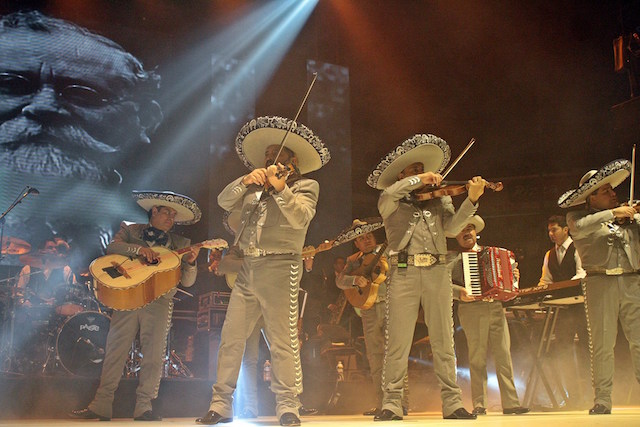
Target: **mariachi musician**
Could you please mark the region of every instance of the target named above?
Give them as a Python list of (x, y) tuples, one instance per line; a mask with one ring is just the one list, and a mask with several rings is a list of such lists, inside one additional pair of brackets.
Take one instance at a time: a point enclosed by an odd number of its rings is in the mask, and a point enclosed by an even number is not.
[(242, 265), (233, 288), (221, 335), (216, 382), (213, 386), (212, 399), (207, 414), (195, 422), (210, 425), (233, 421), (232, 401), (246, 341), (259, 319), (264, 318), (265, 333), (270, 345), (273, 365), (271, 387), (276, 396), (276, 413), (281, 425), (300, 425), (298, 396), (302, 391), (302, 377), (297, 326), (299, 282), (303, 271), (301, 254), (308, 227), (315, 214), (319, 191), (318, 182), (301, 176), (319, 169), (331, 159), (328, 150), (314, 133), (305, 126), (282, 117), (258, 117), (243, 126), (236, 139), (236, 152), (251, 171), (228, 184), (218, 196), (218, 203), (225, 210), (240, 214), (240, 228), (235, 237), (234, 245), (238, 245), (243, 254)]
[(585, 208), (567, 213), (567, 223), (586, 273), (583, 283), (583, 289), (591, 346), (592, 383), (595, 391), (594, 404), (588, 414), (595, 415), (611, 413), (614, 370), (614, 349), (619, 321), (628, 341), (636, 379), (640, 382), (640, 274), (640, 220), (639, 207), (620, 205), (614, 189), (630, 175), (632, 169), (630, 161), (619, 159), (609, 163), (598, 170), (591, 170), (582, 177), (577, 188), (566, 192), (558, 199), (558, 205), (563, 208), (577, 207), (584, 204)]
[[(348, 292), (354, 292), (354, 288), (359, 290), (368, 289), (369, 294), (374, 291), (375, 295), (367, 295), (369, 303), (363, 307), (359, 307), (362, 320), (367, 357), (377, 399), (376, 407), (364, 412), (363, 415), (377, 415), (381, 412), (382, 396), (382, 370), (384, 355), (384, 341), (386, 288), (385, 281), (388, 265), (382, 251), (387, 247), (377, 243), (373, 230), (383, 227), (381, 218), (368, 221), (354, 220), (351, 228), (348, 232), (355, 236), (354, 244), (359, 251), (349, 256), (346, 260), (346, 266), (336, 280), (336, 286)], [(408, 387), (405, 387), (402, 406), (404, 416), (408, 410)], [(371, 284), (374, 279), (379, 285)]]
[[(502, 302), (497, 300), (485, 299), (478, 300), (468, 295), (464, 287), (455, 286), (455, 290), (459, 291), (458, 315), (467, 340), (469, 360), (473, 414), (480, 415), (485, 415), (487, 406), (487, 353), (490, 348), (495, 363), (496, 375), (499, 385), (503, 414), (521, 414), (529, 412), (528, 408), (521, 407), (519, 401), (515, 385), (512, 362), (510, 351), (510, 336)], [(449, 254), (452, 273), (452, 282), (457, 285), (464, 285), (464, 278), (461, 251), (472, 251), (479, 252), (483, 249), (477, 244), (477, 233), (481, 232), (485, 226), (484, 220), (479, 215), (474, 215), (469, 219), (468, 223), (462, 231), (455, 236), (459, 248)], [(516, 266), (513, 271), (515, 280), (519, 280), (519, 272)]]
[(441, 385), (442, 410), (445, 419), (475, 419), (476, 415), (470, 413), (463, 407), (461, 390), (456, 381), (456, 365), (453, 336), (452, 303), (453, 298), (449, 271), (445, 263), (446, 249), (445, 232), (457, 234), (476, 211), (478, 201), (485, 188), (485, 180), (477, 176), (468, 181), (468, 195), (456, 213), (450, 195), (416, 203), (413, 193), (427, 186), (440, 184), (443, 178), (440, 173), (450, 160), (450, 148), (442, 138), (428, 134), (418, 134), (396, 147), (381, 161), (370, 175), (367, 182), (371, 187), (383, 190), (377, 204), (384, 223), (390, 257), (390, 281), (387, 285), (387, 335), (383, 373), (383, 396), (382, 411), (373, 418), (378, 421), (401, 420), (404, 378), (407, 373), (407, 363), (414, 331), (406, 325), (414, 325), (422, 304), (432, 346), (435, 372)]
[[(134, 410), (134, 421), (154, 421), (161, 420), (160, 416), (152, 411), (152, 401), (158, 395), (165, 355), (167, 340), (173, 308), (173, 297), (177, 290), (174, 289), (141, 308), (127, 311), (115, 310), (112, 316), (99, 386), (93, 400), (87, 408), (74, 410), (69, 414), (72, 418), (110, 420), (112, 415), (112, 406), (115, 392), (120, 382), (125, 362), (132, 343), (139, 332), (141, 349), (143, 355), (139, 377), (139, 384), (136, 390), (136, 402)], [(148, 224), (128, 224), (123, 222), (111, 243), (107, 247), (107, 253), (144, 258), (149, 264), (158, 259), (158, 253), (152, 249), (159, 246), (174, 250), (189, 247), (190, 240), (171, 231), (174, 224), (185, 225), (197, 223), (201, 216), (201, 211), (195, 201), (188, 197), (171, 192), (134, 191), (133, 196), (140, 207), (147, 211), (149, 219)], [(191, 248), (182, 258), (181, 267), (181, 284), (186, 287), (193, 286), (197, 272), (196, 260), (199, 250), (199, 246)]]

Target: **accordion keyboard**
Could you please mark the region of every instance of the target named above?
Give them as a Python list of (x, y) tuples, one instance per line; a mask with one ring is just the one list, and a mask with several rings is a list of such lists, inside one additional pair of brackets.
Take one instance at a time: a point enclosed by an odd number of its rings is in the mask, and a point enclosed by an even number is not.
[(461, 252), (462, 258), (465, 288), (469, 296), (482, 296), (481, 278), (477, 252), (473, 251), (474, 252)]

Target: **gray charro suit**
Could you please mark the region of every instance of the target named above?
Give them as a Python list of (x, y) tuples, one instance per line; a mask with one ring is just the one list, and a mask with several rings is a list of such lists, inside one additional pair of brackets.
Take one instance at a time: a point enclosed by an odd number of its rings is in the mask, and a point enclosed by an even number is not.
[(407, 372), (407, 362), (412, 342), (413, 329), (421, 303), (424, 309), (425, 322), (428, 327), (433, 354), (435, 374), (440, 382), (443, 414), (446, 416), (463, 407), (460, 388), (456, 383), (456, 363), (454, 351), (452, 309), (452, 289), (449, 271), (444, 261), (447, 254), (445, 232), (456, 235), (467, 223), (478, 207), (466, 199), (456, 213), (450, 196), (428, 201), (419, 206), (402, 201), (413, 190), (422, 187), (420, 178), (413, 176), (401, 180), (386, 188), (381, 194), (378, 204), (379, 211), (383, 219), (390, 251), (408, 250), (408, 254), (427, 253), (439, 255), (440, 261), (429, 267), (418, 267), (410, 265), (406, 268), (390, 267), (390, 281), (387, 287), (387, 321), (386, 344), (382, 383), (384, 389), (383, 407), (402, 417), (401, 401), (404, 378)]
[(614, 372), (614, 348), (616, 340), (618, 318), (628, 340), (636, 378), (640, 383), (640, 276), (637, 272), (640, 267), (639, 261), (640, 249), (640, 215), (636, 214), (633, 224), (621, 226), (615, 223), (612, 210), (596, 211), (576, 211), (567, 213), (567, 222), (577, 250), (587, 275), (583, 283), (583, 291), (585, 295), (585, 308), (589, 330), (591, 355), (592, 380), (595, 393), (594, 403), (603, 405), (610, 409), (612, 405), (611, 396)]
[[(381, 408), (382, 397), (382, 371), (384, 355), (385, 306), (386, 298), (386, 281), (378, 287), (378, 295), (373, 306), (366, 310), (361, 310), (361, 314), (366, 348), (367, 359), (369, 363), (370, 371), (377, 397), (376, 408)], [(347, 257), (345, 268), (338, 277), (335, 284), (341, 289), (349, 289), (353, 287), (356, 276), (353, 275), (353, 271), (359, 268), (362, 262), (363, 252), (360, 251)], [(404, 384), (402, 406), (408, 410), (408, 379)], [(376, 249), (378, 250), (382, 247), (378, 245)]]
[[(172, 299), (176, 292), (175, 289), (140, 309), (128, 311), (114, 311), (112, 315), (99, 387), (93, 400), (89, 406), (90, 410), (101, 416), (111, 418), (113, 398), (121, 378), (126, 358), (137, 333), (140, 332), (141, 351), (143, 355), (136, 394), (136, 403), (133, 417), (141, 416), (144, 412), (152, 410), (151, 400), (157, 398), (166, 348), (167, 336), (170, 326), (173, 303)], [(121, 228), (107, 247), (107, 253), (134, 256), (139, 248), (149, 246), (142, 238), (142, 232), (149, 224), (128, 224), (122, 223)], [(182, 261), (182, 272), (181, 285), (188, 287), (194, 284), (198, 268)], [(167, 247), (173, 250), (189, 246), (191, 240), (170, 232)]]
[(302, 392), (302, 376), (297, 329), (298, 307), (298, 288), (303, 268), (300, 256), (308, 227), (315, 214), (319, 191), (319, 186), (316, 181), (304, 178), (287, 185), (281, 192), (270, 195), (262, 194), (262, 188), (254, 185), (248, 187), (242, 184), (242, 176), (229, 184), (218, 196), (218, 203), (224, 209), (233, 213), (240, 211), (241, 227), (236, 236), (236, 242), (245, 254), (230, 300), (221, 335), (217, 372), (210, 409), (225, 417), (232, 417), (232, 396), (237, 380), (246, 341), (260, 317), (264, 317), (265, 333), (270, 345), (273, 371), (271, 389), (276, 395), (276, 415), (280, 417), (287, 412), (298, 414), (299, 401), (296, 396)]
[[(467, 340), (469, 357), (472, 401), (474, 407), (480, 407), (487, 408), (487, 353), (490, 348), (495, 363), (496, 375), (500, 390), (502, 408), (515, 408), (520, 406), (515, 386), (512, 362), (510, 351), (510, 336), (502, 302), (498, 301), (483, 301), (467, 302), (459, 301), (458, 308), (458, 315)], [(459, 252), (450, 252), (449, 261), (453, 284), (464, 285), (462, 258)], [(472, 250), (480, 250), (481, 248), (477, 246)]]

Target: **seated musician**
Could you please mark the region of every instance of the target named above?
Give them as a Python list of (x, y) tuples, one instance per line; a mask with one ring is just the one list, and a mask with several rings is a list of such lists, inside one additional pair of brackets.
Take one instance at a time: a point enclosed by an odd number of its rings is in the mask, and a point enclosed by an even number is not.
[(628, 178), (632, 170), (631, 162), (624, 160), (614, 160), (598, 170), (591, 170), (582, 177), (577, 188), (566, 192), (557, 201), (561, 208), (577, 207), (584, 204), (584, 208), (567, 213), (567, 223), (586, 273), (583, 285), (591, 348), (592, 382), (595, 394), (593, 407), (589, 411), (590, 415), (611, 414), (612, 394), (615, 364), (614, 351), (619, 321), (628, 341), (635, 377), (640, 383), (640, 274), (640, 223), (639, 206), (627, 206), (619, 204), (614, 188)]
[[(384, 353), (385, 308), (386, 294), (386, 285), (383, 281), (378, 287), (376, 300), (370, 308), (361, 310), (363, 329), (367, 356), (370, 371), (376, 393), (376, 407), (364, 412), (363, 415), (378, 415), (382, 404), (383, 393), (382, 386), (382, 372)], [(354, 241), (355, 245), (359, 251), (348, 257), (344, 269), (336, 280), (336, 286), (341, 289), (363, 288), (369, 286), (372, 279), (371, 275), (367, 276), (363, 274), (365, 264), (374, 260), (380, 251), (384, 250), (383, 245), (378, 245), (374, 233), (366, 230), (371, 229), (377, 224), (368, 224), (362, 221), (354, 220), (354, 229), (358, 234)], [(402, 403), (403, 415), (407, 415), (408, 409), (408, 380), (405, 384)]]
[[(560, 365), (558, 371), (560, 375), (569, 399), (565, 406), (568, 409), (577, 409), (583, 406), (582, 379), (589, 368), (588, 361), (588, 333), (583, 303), (564, 305), (564, 309), (560, 312), (554, 333), (555, 341), (556, 360)], [(579, 256), (569, 232), (565, 216), (561, 215), (554, 215), (549, 217), (547, 223), (548, 235), (554, 247), (547, 251), (544, 258), (541, 275), (538, 286), (549, 285), (554, 282), (581, 279), (586, 275)], [(576, 334), (578, 338), (577, 347), (575, 339)]]
[(39, 250), (37, 255), (24, 255), (20, 258), (25, 264), (20, 272), (17, 286), (23, 296), (21, 303), (28, 307), (40, 304), (53, 305), (57, 296), (65, 294), (64, 290), (75, 282), (75, 277), (68, 263), (67, 256), (69, 249), (69, 244), (58, 236), (44, 241)]
[[(157, 397), (164, 363), (167, 339), (173, 308), (173, 298), (177, 289), (172, 290), (139, 309), (125, 311), (115, 310), (112, 315), (99, 387), (92, 402), (84, 409), (73, 410), (70, 414), (72, 418), (110, 420), (112, 416), (112, 405), (115, 392), (118, 387), (131, 344), (139, 331), (141, 348), (143, 356), (139, 376), (139, 384), (136, 390), (136, 401), (133, 416), (136, 421), (153, 421), (162, 419), (152, 411), (152, 400)], [(175, 224), (186, 225), (195, 223), (201, 218), (201, 212), (195, 201), (187, 197), (170, 192), (134, 192), (137, 203), (148, 212), (149, 224), (121, 224), (121, 228), (107, 247), (107, 253), (143, 258), (150, 263), (158, 259), (158, 253), (152, 248), (160, 246), (174, 250), (188, 247), (191, 240), (170, 231)], [(189, 287), (194, 284), (197, 272), (196, 260), (200, 247), (193, 247), (182, 256), (181, 270), (181, 285)]]
[[(486, 393), (487, 385), (487, 351), (490, 349), (494, 359), (497, 380), (499, 384), (503, 414), (523, 414), (529, 412), (529, 408), (525, 408), (520, 405), (514, 382), (514, 378), (510, 348), (510, 337), (507, 322), (501, 300), (478, 300), (467, 295), (464, 287), (455, 286), (461, 301), (458, 307), (458, 315), (465, 334), (468, 346), (473, 410), (472, 414), (481, 415), (486, 415), (487, 399)], [(452, 270), (452, 282), (457, 285), (463, 285), (464, 281), (462, 262), (460, 252), (465, 251), (474, 251), (478, 252), (482, 249), (477, 243), (477, 233), (483, 230), (485, 224), (481, 217), (474, 215), (462, 231), (455, 236), (459, 248), (455, 253), (449, 254), (449, 264)], [(520, 274), (515, 267), (514, 276), (518, 279)]]

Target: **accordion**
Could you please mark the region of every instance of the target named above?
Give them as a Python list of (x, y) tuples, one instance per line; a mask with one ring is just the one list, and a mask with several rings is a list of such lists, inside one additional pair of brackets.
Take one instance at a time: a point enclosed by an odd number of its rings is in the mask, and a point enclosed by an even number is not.
[(518, 282), (513, 275), (513, 267), (516, 262), (513, 252), (503, 248), (493, 247), (484, 247), (481, 251), (477, 252), (473, 251), (465, 252), (461, 252), (464, 278), (464, 284), (468, 295), (480, 299), (488, 298), (503, 301), (508, 301), (514, 298), (518, 295)]

